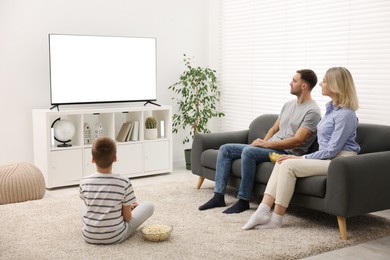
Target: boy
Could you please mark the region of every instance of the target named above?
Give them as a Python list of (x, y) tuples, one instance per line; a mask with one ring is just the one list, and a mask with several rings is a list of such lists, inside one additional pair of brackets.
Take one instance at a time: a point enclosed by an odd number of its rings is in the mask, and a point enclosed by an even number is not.
[(150, 203), (146, 202), (137, 204), (132, 185), (128, 178), (112, 173), (112, 165), (116, 160), (116, 144), (110, 137), (100, 137), (95, 140), (92, 147), (92, 162), (96, 164), (97, 172), (89, 176), (83, 177), (80, 183), (81, 210), (83, 227), (82, 233), (86, 242), (93, 244), (112, 244), (121, 243), (132, 235), (140, 225), (148, 219), (153, 214), (154, 206)]

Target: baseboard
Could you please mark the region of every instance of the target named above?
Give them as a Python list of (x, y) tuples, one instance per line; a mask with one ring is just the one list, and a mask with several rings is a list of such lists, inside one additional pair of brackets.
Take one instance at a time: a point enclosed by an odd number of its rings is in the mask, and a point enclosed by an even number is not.
[(174, 169), (176, 167), (185, 167), (186, 163), (185, 164), (185, 160), (179, 160), (177, 161), (173, 161), (173, 165)]

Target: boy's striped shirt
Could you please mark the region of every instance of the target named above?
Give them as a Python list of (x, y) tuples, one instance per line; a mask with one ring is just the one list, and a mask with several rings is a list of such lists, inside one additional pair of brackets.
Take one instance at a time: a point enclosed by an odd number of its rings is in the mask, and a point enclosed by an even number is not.
[(88, 243), (97, 244), (111, 244), (119, 242), (123, 236), (127, 225), (122, 216), (122, 205), (129, 205), (136, 201), (132, 185), (128, 179), (116, 174), (108, 174), (96, 173), (89, 176), (83, 177), (80, 183), (80, 197), (85, 203), (87, 210), (83, 217), (83, 236)]

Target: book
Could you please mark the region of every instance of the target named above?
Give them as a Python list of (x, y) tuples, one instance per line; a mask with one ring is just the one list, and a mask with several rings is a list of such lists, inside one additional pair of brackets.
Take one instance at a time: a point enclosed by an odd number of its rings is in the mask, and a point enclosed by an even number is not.
[(139, 121), (134, 121), (134, 124), (132, 133), (131, 137), (131, 141), (137, 141), (139, 140), (138, 136), (139, 130)]
[(135, 123), (130, 121), (130, 127), (126, 137), (126, 142), (130, 141), (130, 138), (133, 131), (134, 124)]
[(116, 140), (120, 142), (125, 142), (128, 135), (129, 129), (130, 131), (131, 123), (130, 121), (127, 121), (123, 123), (121, 128), (117, 136)]

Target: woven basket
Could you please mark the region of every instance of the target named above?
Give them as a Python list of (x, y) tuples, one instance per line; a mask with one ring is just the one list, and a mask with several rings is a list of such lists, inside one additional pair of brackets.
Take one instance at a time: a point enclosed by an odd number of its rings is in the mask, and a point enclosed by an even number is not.
[(0, 166), (0, 205), (4, 204), (20, 202), (31, 200), (41, 199), (44, 195), (46, 190), (44, 177), (42, 173), (38, 168), (33, 165), (29, 163), (22, 162), (20, 163), (11, 164)]

